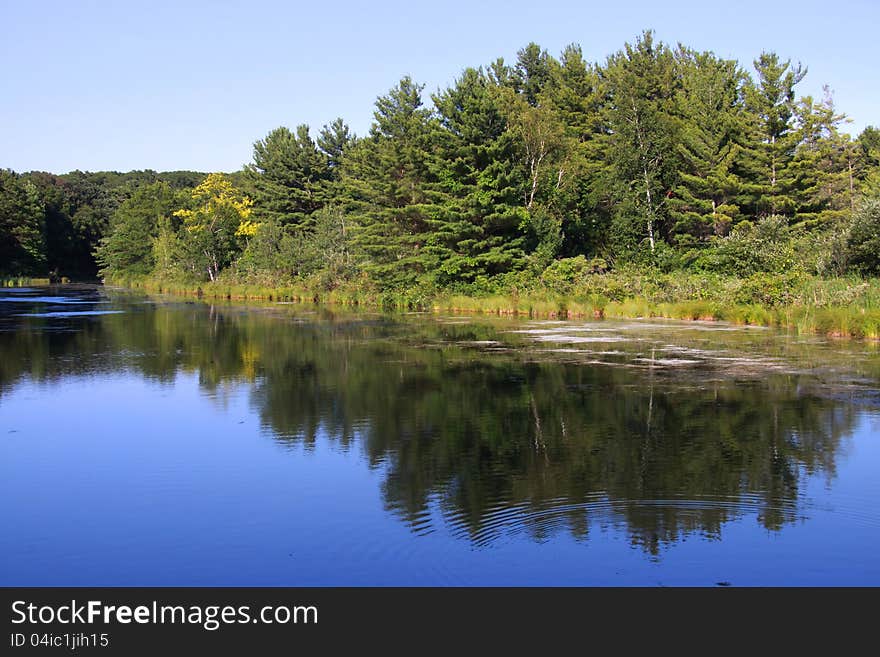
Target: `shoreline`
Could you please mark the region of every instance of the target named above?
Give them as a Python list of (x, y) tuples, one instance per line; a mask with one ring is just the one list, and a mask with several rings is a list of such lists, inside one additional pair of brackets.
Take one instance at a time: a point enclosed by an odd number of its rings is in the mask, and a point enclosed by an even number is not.
[(400, 297), (340, 289), (327, 292), (316, 292), (303, 287), (266, 287), (254, 285), (215, 283), (195, 284), (141, 279), (137, 280), (106, 280), (105, 286), (152, 293), (212, 300), (280, 302), (347, 307), (361, 307), (390, 311), (414, 311), (468, 315), (489, 315), (545, 319), (665, 319), (686, 321), (725, 322), (736, 325), (768, 327), (791, 332), (797, 335), (817, 335), (832, 338), (861, 339), (872, 342), (880, 342), (880, 309), (839, 306), (786, 305), (774, 307), (757, 304), (726, 304), (704, 300), (685, 300), (670, 302), (655, 302), (638, 296), (616, 301), (606, 300), (594, 295), (589, 298), (568, 297), (531, 294), (478, 296), (440, 294), (424, 303), (415, 304)]

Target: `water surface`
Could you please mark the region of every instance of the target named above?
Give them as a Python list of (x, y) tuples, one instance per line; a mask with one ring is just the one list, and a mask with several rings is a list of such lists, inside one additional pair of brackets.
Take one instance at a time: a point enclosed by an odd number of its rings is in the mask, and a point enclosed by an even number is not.
[(343, 312), (289, 304), (213, 305), (84, 286), (0, 290), (0, 585), (880, 585), (880, 478), (880, 351), (875, 343), (792, 337), (776, 331), (712, 323), (575, 321), (561, 322)]

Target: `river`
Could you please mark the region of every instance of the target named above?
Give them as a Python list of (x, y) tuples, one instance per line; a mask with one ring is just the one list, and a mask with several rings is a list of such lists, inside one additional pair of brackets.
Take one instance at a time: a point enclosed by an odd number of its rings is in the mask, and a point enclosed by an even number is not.
[(697, 322), (577, 320), (561, 321), (360, 312), (291, 304), (213, 304), (86, 286), (0, 289), (0, 586), (595, 585), (686, 586), (880, 585), (880, 349), (876, 343), (788, 335), (774, 330)]

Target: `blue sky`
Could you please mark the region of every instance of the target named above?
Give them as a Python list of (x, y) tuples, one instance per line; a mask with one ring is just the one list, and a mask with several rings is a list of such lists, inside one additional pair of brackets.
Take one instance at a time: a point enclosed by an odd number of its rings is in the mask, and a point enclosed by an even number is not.
[(369, 130), (374, 100), (406, 73), (426, 85), (426, 94), (452, 82), (464, 67), (484, 64), (500, 56), (512, 62), (518, 49), (532, 40), (557, 55), (567, 43), (580, 43), (588, 60), (600, 61), (650, 27), (661, 40), (709, 50), (747, 65), (765, 49), (808, 65), (809, 73), (798, 92), (820, 96), (823, 83), (831, 85), (837, 106), (854, 120), (847, 130), (854, 134), (869, 124), (880, 125), (880, 78), (877, 46), (880, 4), (877, 0), (693, 2), (647, 0), (607, 2), (540, 0), (450, 0), (428, 3), (375, 0), (371, 2), (192, 1), (0, 1), (0, 168), (49, 171), (157, 169), (236, 170), (250, 160), (253, 142), (277, 126), (307, 123), (315, 129), (341, 115), (359, 135)]

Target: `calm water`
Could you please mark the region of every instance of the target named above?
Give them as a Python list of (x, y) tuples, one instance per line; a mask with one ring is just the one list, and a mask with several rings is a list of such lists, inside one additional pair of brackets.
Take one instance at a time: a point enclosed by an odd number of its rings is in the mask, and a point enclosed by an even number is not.
[(880, 585), (880, 349), (877, 345), (786, 336), (773, 331), (706, 324), (580, 321), (560, 322), (334, 312), (284, 304), (244, 307), (142, 297), (111, 290), (67, 287), (0, 291), (0, 585)]

